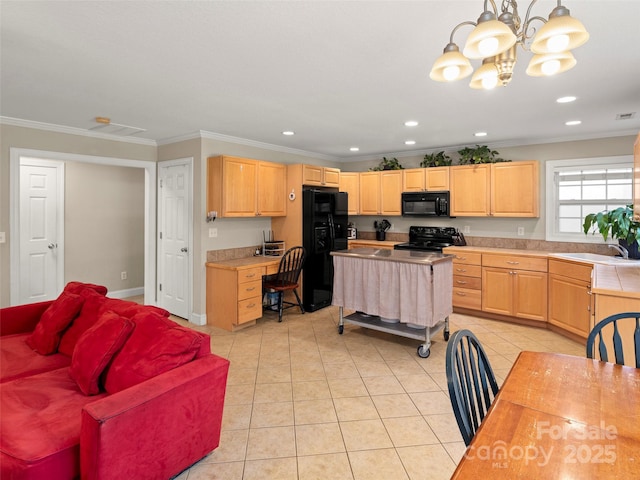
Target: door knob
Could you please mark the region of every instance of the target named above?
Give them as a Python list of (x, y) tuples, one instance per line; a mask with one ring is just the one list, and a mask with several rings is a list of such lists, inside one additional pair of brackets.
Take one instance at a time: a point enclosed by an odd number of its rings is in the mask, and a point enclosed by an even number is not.
[(49, 243), (51, 244), (48, 244), (48, 249), (53, 250), (57, 245), (53, 243)]
[(185, 247), (182, 247), (180, 251), (184, 253), (185, 253), (189, 250)]

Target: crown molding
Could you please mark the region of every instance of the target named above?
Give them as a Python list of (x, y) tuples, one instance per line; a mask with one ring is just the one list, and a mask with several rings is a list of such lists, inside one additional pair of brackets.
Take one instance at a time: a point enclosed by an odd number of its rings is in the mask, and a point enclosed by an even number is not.
[(151, 139), (147, 139), (132, 137), (126, 137), (96, 132), (81, 128), (64, 126), (60, 125), (8, 117), (4, 116), (0, 116), (0, 124), (15, 126), (48, 131), (58, 133), (82, 136), (114, 141), (151, 146), (157, 146), (157, 142)]

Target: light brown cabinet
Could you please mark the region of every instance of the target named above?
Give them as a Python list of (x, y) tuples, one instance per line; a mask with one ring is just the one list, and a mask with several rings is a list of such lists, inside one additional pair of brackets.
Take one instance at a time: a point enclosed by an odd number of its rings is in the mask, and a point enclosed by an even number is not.
[(445, 248), (443, 253), (452, 253), (455, 255), (453, 259), (453, 306), (463, 308), (477, 310), (481, 309), (482, 286), (481, 279), (481, 266), (482, 254), (469, 252), (459, 253), (454, 250), (452, 251)]
[(402, 170), (403, 180), (403, 184), (402, 191), (406, 192), (415, 191), (436, 191), (449, 190), (450, 185), (449, 180), (449, 167), (431, 167), (429, 168), (419, 168)]
[(638, 134), (634, 146), (634, 185), (633, 190), (634, 212), (634, 217), (636, 221), (640, 221), (640, 134)]
[(303, 185), (330, 187), (339, 187), (340, 177), (340, 170), (337, 168), (325, 167), (309, 165), (303, 165)]
[(523, 161), (488, 164), (456, 166), (450, 168), (451, 202), (451, 216), (539, 217), (539, 163), (535, 161)]
[(380, 212), (380, 177), (379, 172), (362, 172), (359, 174), (360, 178), (360, 190), (359, 195), (360, 215), (378, 215)]
[(592, 265), (558, 259), (549, 258), (549, 291), (548, 322), (553, 325), (583, 338), (587, 338), (591, 328), (592, 306), (591, 283)]
[(360, 191), (359, 182), (360, 174), (357, 172), (340, 172), (339, 191), (348, 193), (348, 215), (359, 215), (359, 201)]
[(401, 215), (402, 170), (390, 170), (388, 171), (382, 171), (360, 172), (360, 215), (390, 215), (397, 216)]
[(500, 254), (482, 254), (482, 311), (543, 322), (547, 319), (547, 258), (527, 257), (518, 255)]
[(207, 212), (214, 211), (221, 217), (286, 216), (286, 167), (282, 164), (229, 156), (218, 156), (208, 158), (207, 187)]

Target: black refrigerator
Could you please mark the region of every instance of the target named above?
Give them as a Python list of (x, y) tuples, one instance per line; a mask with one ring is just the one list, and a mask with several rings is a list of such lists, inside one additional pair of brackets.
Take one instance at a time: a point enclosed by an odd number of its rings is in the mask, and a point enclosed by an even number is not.
[(348, 197), (347, 192), (340, 192), (334, 188), (305, 188), (303, 192), (303, 244), (307, 253), (302, 274), (303, 284), (303, 303), (306, 311), (313, 311), (331, 305), (333, 282), (333, 259), (330, 255), (330, 251), (347, 249)]

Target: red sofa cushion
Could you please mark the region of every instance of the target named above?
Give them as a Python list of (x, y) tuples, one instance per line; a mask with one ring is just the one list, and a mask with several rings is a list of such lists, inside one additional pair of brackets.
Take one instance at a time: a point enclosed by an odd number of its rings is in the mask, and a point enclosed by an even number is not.
[(192, 360), (200, 350), (203, 338), (199, 333), (180, 326), (172, 321), (151, 311), (136, 314), (132, 319), (135, 324), (134, 331), (120, 351), (116, 354), (106, 372), (104, 385), (107, 392), (112, 394), (134, 385), (184, 364)]
[(27, 344), (39, 353), (43, 355), (48, 355), (56, 352), (60, 342), (62, 333), (74, 319), (80, 311), (84, 301), (83, 297), (76, 294), (63, 291), (60, 295), (43, 313), (33, 332), (27, 339)]
[(81, 409), (101, 396), (84, 396), (75, 381), (70, 378), (68, 367), (56, 370), (0, 384), (0, 430), (2, 434), (0, 438), (0, 461), (2, 478), (39, 479), (79, 478), (79, 444), (81, 421)]
[(75, 281), (67, 283), (63, 291), (79, 294), (82, 290), (86, 289), (90, 289), (103, 296), (105, 296), (108, 290), (105, 286)]
[(134, 327), (134, 322), (111, 311), (101, 313), (100, 319), (81, 336), (74, 349), (70, 369), (70, 375), (77, 383), (81, 391), (86, 395), (94, 395), (100, 392), (99, 378), (114, 354), (119, 351), (129, 337)]
[(27, 333), (3, 336), (0, 341), (2, 345), (0, 349), (0, 383), (10, 381), (14, 379), (37, 374), (69, 366), (71, 362), (70, 358), (59, 353), (48, 355), (41, 355), (35, 352), (27, 345), (26, 339), (31, 334)]

